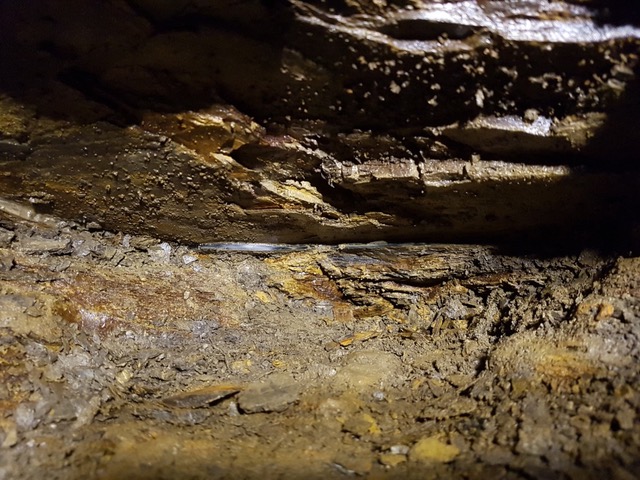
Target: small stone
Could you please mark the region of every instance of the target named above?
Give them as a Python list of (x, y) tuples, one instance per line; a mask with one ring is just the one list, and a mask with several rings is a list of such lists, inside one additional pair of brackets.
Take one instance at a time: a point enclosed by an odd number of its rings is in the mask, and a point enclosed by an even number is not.
[(34, 409), (31, 405), (23, 403), (23, 404), (18, 405), (14, 413), (14, 420), (17, 426), (20, 430), (25, 431), (31, 430), (39, 423), (39, 419), (36, 418)]
[(394, 445), (389, 448), (389, 452), (390, 454), (399, 455), (406, 455), (410, 452), (410, 447), (406, 445)]
[(9, 246), (11, 242), (15, 237), (15, 233), (12, 231), (1, 228), (0, 229), (0, 248), (7, 247)]
[(360, 413), (347, 419), (343, 425), (343, 430), (359, 437), (362, 437), (368, 435), (373, 435), (381, 433), (380, 429), (375, 420), (371, 415), (364, 413)]
[(126, 368), (116, 374), (115, 379), (118, 384), (122, 386), (125, 386), (133, 377), (133, 373), (130, 369)]
[(526, 419), (520, 426), (518, 430), (518, 440), (515, 449), (518, 453), (530, 455), (543, 455), (547, 453), (549, 449), (553, 444), (553, 432), (551, 427), (547, 424), (543, 422), (539, 424), (532, 420)]
[(71, 242), (69, 239), (62, 238), (58, 239), (49, 239), (37, 237), (28, 237), (20, 239), (19, 248), (22, 252), (30, 254), (41, 254), (43, 253), (62, 254), (70, 252)]
[(91, 221), (86, 224), (86, 228), (91, 231), (94, 230), (101, 230), (102, 228), (102, 226), (98, 223), (94, 221)]
[(107, 260), (111, 260), (114, 256), (116, 254), (117, 250), (115, 247), (111, 246), (106, 246), (103, 251), (102, 253), (102, 257)]
[(253, 363), (249, 358), (245, 360), (236, 360), (231, 363), (230, 368), (233, 373), (240, 374), (249, 374)]
[(618, 80), (625, 81), (632, 80), (635, 76), (634, 70), (623, 64), (616, 64), (612, 67), (611, 72), (612, 76)]
[(613, 305), (607, 302), (603, 302), (599, 307), (595, 319), (597, 321), (613, 316), (615, 309)]
[(372, 394), (373, 399), (377, 401), (384, 401), (386, 397), (384, 392), (382, 391), (376, 390), (378, 391), (374, 391)]
[(381, 387), (390, 382), (398, 377), (401, 367), (401, 363), (397, 356), (390, 353), (379, 351), (365, 351), (354, 352), (348, 355), (345, 360), (345, 365), (335, 374), (334, 381), (339, 385), (354, 388), (360, 390), (372, 387)]
[(527, 109), (524, 113), (524, 118), (525, 122), (529, 123), (533, 123), (537, 120), (539, 116), (539, 112), (535, 109)]
[(125, 258), (125, 254), (123, 252), (117, 251), (116, 251), (113, 256), (110, 260), (110, 263), (115, 266), (120, 264)]
[(512, 394), (516, 399), (524, 394), (530, 389), (530, 385), (531, 381), (525, 378), (520, 377), (516, 377), (511, 380), (511, 386)]
[(625, 406), (619, 410), (616, 414), (615, 418), (621, 430), (630, 430), (634, 428), (635, 416), (635, 412), (632, 408)]
[[(11, 447), (17, 443), (17, 431), (16, 424), (12, 421), (9, 418), (0, 422), (0, 439), (2, 439), (2, 442), (0, 445), (1, 448), (7, 448)], [(3, 440), (1, 434), (4, 433), (4, 438)]]
[(245, 413), (270, 412), (281, 412), (287, 409), (293, 403), (297, 401), (301, 392), (301, 386), (296, 383), (291, 377), (286, 374), (274, 374), (267, 378), (265, 382), (256, 382), (248, 386), (238, 397), (238, 403), (241, 410)]
[(128, 246), (140, 251), (146, 251), (150, 248), (154, 246), (158, 246), (158, 240), (154, 238), (145, 236), (129, 236), (128, 245), (125, 244), (126, 235), (124, 240), (123, 238), (123, 246)]
[(198, 259), (196, 256), (188, 254), (186, 254), (182, 256), (182, 261), (184, 265), (188, 265), (192, 263), (197, 261)]
[(48, 268), (52, 271), (57, 272), (62, 272), (68, 269), (71, 265), (71, 261), (68, 259), (64, 259), (64, 260), (57, 262), (52, 262), (51, 266)]
[(15, 264), (14, 258), (12, 254), (6, 253), (0, 253), (0, 271), (8, 271), (12, 269)]
[(408, 461), (405, 455), (394, 454), (390, 453), (384, 453), (379, 455), (379, 460), (381, 464), (390, 467), (394, 467), (402, 463)]
[(409, 460), (417, 462), (429, 462), (448, 463), (452, 461), (461, 453), (457, 446), (447, 444), (434, 437), (421, 438), (416, 444), (414, 444), (409, 453)]
[(151, 259), (158, 262), (168, 262), (170, 259), (172, 248), (168, 243), (164, 242), (157, 245), (152, 246), (148, 247), (147, 252)]
[(88, 400), (80, 398), (73, 401), (72, 403), (76, 411), (76, 420), (74, 423), (74, 428), (78, 428), (90, 424), (95, 416), (98, 412), (100, 407), (101, 401), (98, 396), (93, 396)]

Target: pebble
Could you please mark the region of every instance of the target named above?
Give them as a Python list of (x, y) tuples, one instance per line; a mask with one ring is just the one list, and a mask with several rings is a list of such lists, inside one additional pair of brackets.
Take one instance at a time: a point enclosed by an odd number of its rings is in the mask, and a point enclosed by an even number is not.
[(271, 412), (281, 412), (287, 409), (290, 405), (298, 400), (302, 389), (300, 385), (293, 380), (289, 375), (277, 373), (270, 376), (264, 382), (260, 381), (251, 384), (243, 391), (238, 395), (238, 403), (240, 410), (244, 413)]
[(627, 406), (623, 406), (617, 413), (615, 418), (618, 423), (619, 427), (623, 430), (631, 430), (634, 428), (636, 415), (634, 409)]
[(79, 398), (72, 402), (76, 412), (76, 419), (73, 425), (74, 428), (78, 428), (90, 424), (97, 413), (98, 413), (101, 403), (100, 397), (96, 395), (88, 399)]
[(102, 257), (106, 260), (110, 260), (116, 255), (117, 251), (116, 247), (110, 246), (106, 246), (103, 251), (102, 253)]
[(409, 458), (411, 461), (424, 462), (448, 463), (452, 461), (460, 454), (460, 450), (456, 446), (445, 443), (435, 437), (426, 437), (421, 439), (415, 444), (414, 444), (409, 453)]
[(0, 422), (0, 440), (2, 437), (2, 433), (4, 433), (4, 438), (0, 444), (0, 448), (8, 448), (14, 446), (17, 442), (18, 438), (16, 424), (10, 419), (5, 419)]
[(389, 448), (389, 452), (390, 454), (399, 455), (406, 455), (410, 452), (410, 447), (406, 445), (394, 445)]
[(68, 269), (71, 265), (71, 261), (68, 259), (63, 259), (63, 260), (55, 262), (54, 262), (50, 265), (49, 270), (55, 272), (62, 272)]
[(379, 455), (379, 460), (381, 464), (389, 467), (394, 467), (406, 461), (407, 459), (405, 455), (396, 454), (388, 453), (383, 453)]
[(183, 265), (188, 265), (198, 260), (198, 258), (193, 255), (187, 254), (186, 254), (182, 256), (182, 262), (185, 264)]
[(15, 264), (14, 257), (10, 254), (0, 253), (0, 271), (8, 271), (12, 269)]
[(369, 435), (377, 435), (381, 433), (381, 431), (375, 419), (370, 415), (366, 413), (360, 413), (350, 417), (343, 423), (343, 431), (349, 432), (358, 437), (363, 437)]
[(401, 368), (401, 363), (397, 356), (387, 352), (370, 350), (364, 350), (351, 353), (345, 359), (344, 366), (335, 374), (334, 381), (340, 386), (354, 388), (360, 390), (366, 389), (374, 386), (379, 388), (397, 379)]
[(14, 232), (6, 229), (0, 228), (0, 248), (7, 247), (8, 247), (15, 236)]
[(169, 262), (171, 255), (172, 248), (167, 242), (162, 242), (162, 243), (148, 247), (147, 252), (151, 259), (157, 262)]
[(36, 418), (35, 411), (32, 405), (25, 403), (23, 403), (18, 405), (13, 414), (13, 417), (17, 427), (22, 431), (26, 431), (31, 430), (39, 423), (40, 419)]

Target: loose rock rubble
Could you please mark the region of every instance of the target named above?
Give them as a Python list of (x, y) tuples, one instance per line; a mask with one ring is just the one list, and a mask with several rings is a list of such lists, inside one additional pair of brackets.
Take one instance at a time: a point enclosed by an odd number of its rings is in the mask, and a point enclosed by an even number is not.
[(1, 226), (0, 314), (0, 475), (1, 479), (72, 478), (336, 478), (353, 475), (375, 478), (592, 478), (633, 478), (640, 462), (640, 368), (640, 261), (636, 258), (616, 258), (589, 251), (563, 256), (512, 256), (484, 246), (424, 246), (352, 252), (324, 248), (261, 256), (238, 253), (207, 254), (151, 238), (86, 229), (74, 224), (40, 225), (6, 219)]

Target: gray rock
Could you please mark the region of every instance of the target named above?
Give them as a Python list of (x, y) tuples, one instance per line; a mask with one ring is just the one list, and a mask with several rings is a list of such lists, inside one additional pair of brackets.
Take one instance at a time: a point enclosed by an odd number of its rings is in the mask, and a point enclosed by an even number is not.
[(392, 354), (382, 351), (367, 350), (350, 353), (346, 358), (344, 366), (338, 371), (334, 379), (338, 387), (344, 387), (353, 388), (357, 390), (364, 390), (375, 387), (383, 387), (390, 384), (400, 375), (401, 363), (398, 357)]
[(19, 245), (19, 249), (25, 253), (34, 254), (49, 253), (60, 254), (69, 253), (71, 245), (71, 241), (67, 238), (51, 239), (36, 237), (26, 237), (20, 239)]
[(15, 236), (14, 232), (1, 228), (0, 229), (0, 247), (8, 247)]
[(281, 412), (287, 409), (293, 403), (297, 401), (303, 388), (297, 383), (287, 374), (273, 374), (264, 381), (261, 381), (250, 384), (246, 389), (239, 394), (238, 399), (240, 410), (244, 413), (271, 412)]
[(0, 253), (0, 271), (8, 271), (12, 269), (15, 264), (14, 257), (12, 254), (8, 253)]

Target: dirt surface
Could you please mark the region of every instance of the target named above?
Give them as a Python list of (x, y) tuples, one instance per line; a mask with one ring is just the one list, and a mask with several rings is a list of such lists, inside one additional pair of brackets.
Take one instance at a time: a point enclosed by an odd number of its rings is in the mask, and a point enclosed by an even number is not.
[(640, 349), (640, 258), (612, 258), (589, 251), (562, 257), (513, 256), (482, 246), (431, 245), (328, 247), (275, 255), (211, 254), (150, 238), (111, 233), (40, 217), (38, 224), (18, 221), (5, 214), (0, 233), (0, 479), (339, 478), (359, 475), (369, 478), (635, 478), (640, 468)]

